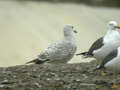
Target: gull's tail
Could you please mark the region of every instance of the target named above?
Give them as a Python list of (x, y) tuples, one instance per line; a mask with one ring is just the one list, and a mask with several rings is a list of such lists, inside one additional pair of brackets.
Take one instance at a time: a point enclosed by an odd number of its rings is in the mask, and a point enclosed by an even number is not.
[(40, 60), (37, 58), (33, 60), (26, 63), (26, 64), (33, 63), (38, 64), (42, 64), (47, 61), (49, 61), (49, 59), (45, 60)]
[(80, 55), (84, 56), (84, 58), (92, 57), (93, 55), (88, 52), (84, 52), (76, 54), (77, 56)]

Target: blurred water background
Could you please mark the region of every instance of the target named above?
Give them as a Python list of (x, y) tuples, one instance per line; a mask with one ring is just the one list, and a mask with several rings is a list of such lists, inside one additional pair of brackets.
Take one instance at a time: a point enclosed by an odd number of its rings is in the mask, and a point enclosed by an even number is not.
[[(76, 36), (77, 46), (78, 44), (78, 49), (76, 53), (88, 50), (92, 43), (97, 39), (105, 34), (107, 29), (106, 30), (106, 25), (110, 20), (114, 20), (118, 22), (120, 25), (120, 0), (45, 0), (0, 0), (0, 54), (0, 67), (3, 67), (16, 65), (20, 65), (35, 58), (40, 52), (41, 51), (45, 49), (50, 43), (62, 38), (62, 31), (65, 24), (73, 24), (78, 32)], [(92, 58), (90, 59), (82, 59), (82, 57), (76, 57), (76, 56), (68, 63), (76, 63), (80, 62), (93, 60)]]

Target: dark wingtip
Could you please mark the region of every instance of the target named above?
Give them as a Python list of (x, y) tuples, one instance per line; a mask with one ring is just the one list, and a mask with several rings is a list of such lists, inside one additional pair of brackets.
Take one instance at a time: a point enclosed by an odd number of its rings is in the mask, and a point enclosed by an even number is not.
[(39, 59), (35, 59), (33, 60), (25, 63), (27, 64), (31, 63), (35, 63), (35, 64), (40, 61)]
[(34, 63), (34, 60), (30, 61), (25, 63), (25, 64)]
[(28, 62), (25, 64), (33, 63), (37, 64), (41, 64), (47, 61), (49, 61), (49, 59), (45, 60), (43, 60), (43, 61), (38, 59), (34, 59), (34, 60)]
[(76, 54), (76, 56), (81, 55), (85, 56), (86, 57), (92, 57), (94, 55), (90, 54), (88, 53), (90, 52), (84, 52)]
[(76, 54), (77, 56), (80, 55), (87, 55), (89, 53), (87, 52), (84, 52)]

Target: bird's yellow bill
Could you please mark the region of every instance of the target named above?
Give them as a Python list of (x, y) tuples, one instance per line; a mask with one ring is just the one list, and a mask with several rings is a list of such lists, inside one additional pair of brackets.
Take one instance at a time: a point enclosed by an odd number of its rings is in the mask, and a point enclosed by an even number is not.
[(120, 26), (116, 26), (114, 27), (120, 29)]

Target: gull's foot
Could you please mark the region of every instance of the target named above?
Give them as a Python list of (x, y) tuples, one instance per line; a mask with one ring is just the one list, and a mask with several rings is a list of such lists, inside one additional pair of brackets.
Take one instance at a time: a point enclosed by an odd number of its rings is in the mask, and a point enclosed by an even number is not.
[(120, 85), (113, 84), (112, 87), (113, 89), (117, 89), (120, 88)]

